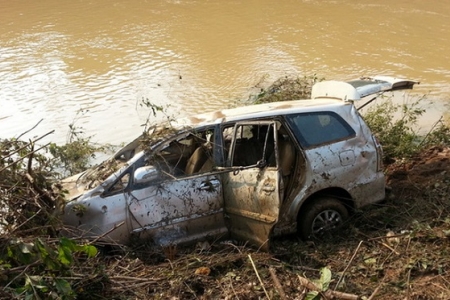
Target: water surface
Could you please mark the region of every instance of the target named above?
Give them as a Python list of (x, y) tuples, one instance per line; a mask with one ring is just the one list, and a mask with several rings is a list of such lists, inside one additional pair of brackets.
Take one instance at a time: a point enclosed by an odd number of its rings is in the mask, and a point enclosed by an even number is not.
[[(139, 105), (142, 99), (149, 99), (152, 103), (167, 106), (169, 115), (181, 116), (232, 106), (257, 90), (253, 88), (263, 77), (269, 82), (286, 75), (316, 75), (330, 79), (350, 80), (360, 76), (380, 74), (409, 78), (422, 82), (413, 94), (427, 94), (426, 98), (435, 103), (428, 111), (445, 111), (450, 103), (450, 38), (450, 2), (434, 0), (424, 1), (351, 0), (257, 1), (143, 1), (74, 0), (70, 1), (46, 0), (42, 1), (23, 0), (12, 1), (0, 0), (0, 137), (14, 137), (26, 131), (42, 120), (25, 138), (41, 135), (55, 128), (55, 133), (48, 140), (64, 142), (69, 129), (68, 125), (74, 122), (100, 143), (118, 143), (132, 139), (141, 131), (150, 111)], [(437, 118), (437, 114), (430, 114), (426, 121), (432, 124)]]

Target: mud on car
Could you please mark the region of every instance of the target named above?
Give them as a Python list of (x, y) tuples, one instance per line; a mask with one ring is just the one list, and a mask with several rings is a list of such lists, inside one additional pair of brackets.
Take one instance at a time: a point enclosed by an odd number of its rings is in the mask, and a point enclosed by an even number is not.
[(416, 82), (389, 77), (380, 76), (347, 82), (325, 81), (313, 85), (311, 99), (271, 103), (218, 111), (155, 126), (101, 164), (78, 175), (62, 181), (69, 194), (63, 218), (66, 225), (82, 236), (127, 244), (131, 237), (146, 239), (163, 246), (197, 241), (201, 239), (223, 237), (245, 241), (267, 250), (272, 236), (297, 232), (305, 239), (321, 235), (342, 225), (353, 210), (383, 200), (385, 196), (385, 180), (382, 168), (382, 149), (355, 107), (354, 102), (366, 97), (387, 91), (412, 88)]

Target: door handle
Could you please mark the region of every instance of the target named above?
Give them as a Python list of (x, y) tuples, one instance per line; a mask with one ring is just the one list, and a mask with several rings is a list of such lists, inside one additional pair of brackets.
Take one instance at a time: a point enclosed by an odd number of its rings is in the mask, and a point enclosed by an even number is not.
[(212, 187), (212, 185), (205, 182), (201, 184), (199, 188), (201, 190), (210, 190)]
[(200, 187), (199, 185), (199, 190), (213, 191), (218, 184), (220, 182), (217, 180), (213, 180), (209, 181), (205, 181), (201, 182)]
[(266, 185), (262, 187), (262, 190), (267, 193), (270, 193), (275, 191), (275, 187), (272, 185)]

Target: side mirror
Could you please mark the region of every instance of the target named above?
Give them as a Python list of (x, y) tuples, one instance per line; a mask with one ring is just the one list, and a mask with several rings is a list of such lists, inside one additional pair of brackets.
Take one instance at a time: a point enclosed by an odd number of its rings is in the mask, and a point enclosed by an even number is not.
[(134, 182), (135, 184), (139, 184), (148, 183), (158, 178), (159, 174), (155, 167), (153, 166), (144, 166), (146, 167), (141, 167), (137, 169), (134, 173)]

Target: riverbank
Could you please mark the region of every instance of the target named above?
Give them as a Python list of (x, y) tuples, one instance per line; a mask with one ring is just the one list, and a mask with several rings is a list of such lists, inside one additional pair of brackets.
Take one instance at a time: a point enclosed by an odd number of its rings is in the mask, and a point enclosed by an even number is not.
[[(273, 240), (269, 254), (230, 241), (198, 244), (191, 248), (174, 248), (155, 249), (145, 244), (138, 244), (132, 247), (97, 246), (98, 252), (88, 243), (79, 241), (75, 244), (56, 237), (48, 220), (40, 220), (45, 226), (26, 229), (26, 222), (22, 223), (23, 228), (1, 236), (0, 245), (3, 264), (0, 270), (2, 286), (0, 299), (9, 299), (14, 295), (21, 297), (25, 295), (45, 296), (51, 290), (70, 299), (80, 298), (87, 299), (285, 299), (321, 299), (317, 298), (305, 298), (308, 294), (312, 297), (314, 281), (323, 293), (340, 292), (341, 299), (450, 299), (450, 196), (450, 147), (435, 146), (421, 152), (408, 160), (400, 161), (386, 166), (387, 181), (392, 190), (385, 202), (356, 213), (341, 233), (330, 240), (319, 242), (303, 242), (294, 235)], [(36, 201), (38, 194), (28, 186), (28, 199)], [(50, 196), (49, 186), (41, 186), (42, 196)], [(18, 173), (17, 182), (28, 180)], [(43, 218), (40, 210), (35, 218)], [(308, 280), (308, 288), (300, 283)]]
[[(166, 249), (165, 253), (149, 253), (145, 246), (134, 250), (133, 254), (128, 254), (105, 256), (106, 270), (111, 281), (113, 290), (127, 297), (167, 299), (303, 299), (311, 290), (300, 283), (300, 277), (330, 285), (323, 292), (334, 290), (349, 294), (347, 299), (450, 299), (450, 215), (450, 147), (432, 147), (406, 162), (387, 166), (387, 177), (392, 191), (385, 202), (354, 215), (343, 232), (332, 240), (323, 242), (303, 242), (293, 236), (274, 240), (270, 253), (263, 253), (238, 245), (228, 243), (200, 244), (194, 249)], [(320, 279), (322, 268), (327, 268), (331, 273), (330, 279)]]

